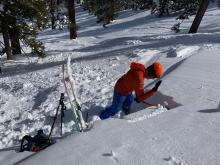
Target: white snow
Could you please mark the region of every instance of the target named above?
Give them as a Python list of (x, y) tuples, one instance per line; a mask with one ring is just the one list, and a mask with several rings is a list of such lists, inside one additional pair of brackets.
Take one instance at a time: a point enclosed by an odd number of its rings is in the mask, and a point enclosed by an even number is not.
[[(125, 11), (120, 13), (119, 18), (106, 28), (94, 22), (96, 18), (77, 6), (77, 23), (79, 27), (77, 40), (69, 40), (68, 30), (52, 30), (48, 29), (40, 33), (39, 39), (45, 43), (48, 56), (43, 59), (21, 56), (9, 62), (2, 56), (2, 72), (0, 76), (0, 165), (39, 165), (81, 164), (108, 165), (114, 164), (129, 165), (220, 165), (220, 132), (219, 128), (220, 122), (220, 64), (220, 35), (219, 31), (220, 21), (219, 9), (211, 5), (207, 11), (197, 34), (186, 34), (194, 18), (192, 17), (181, 25), (181, 34), (175, 34), (170, 30), (175, 21), (175, 17), (164, 17), (158, 18), (147, 11)], [(154, 107), (148, 107), (141, 103), (133, 103), (131, 114), (122, 118), (115, 117), (103, 121), (98, 119), (98, 114), (111, 103), (113, 91), (116, 80), (128, 70), (130, 63), (135, 61), (148, 65), (155, 61), (161, 62), (165, 70), (162, 83), (156, 95), (145, 101), (159, 105)], [(21, 138), (26, 134), (33, 135), (38, 129), (42, 129), (48, 134), (50, 130), (54, 114), (58, 105), (60, 94), (64, 89), (62, 80), (61, 67), (69, 55), (72, 59), (71, 66), (76, 87), (77, 96), (81, 103), (84, 117), (89, 113), (89, 120), (95, 120), (92, 130), (81, 133), (77, 133), (73, 131), (74, 124), (71, 109), (66, 98), (65, 102), (67, 109), (65, 113), (63, 131), (64, 135), (60, 138), (60, 113), (52, 136), (58, 141), (53, 145), (37, 153), (25, 152), (18, 152)], [(155, 80), (147, 80), (145, 86), (147, 90), (153, 87)], [(170, 111), (163, 107), (170, 106)]]
[(179, 47), (175, 48), (177, 47), (172, 48), (174, 47), (170, 47), (170, 49), (168, 53), (167, 54), (168, 57), (179, 57), (184, 58), (189, 56), (193, 54), (195, 53), (193, 52), (199, 52), (197, 51), (201, 48), (198, 46), (181, 46)]

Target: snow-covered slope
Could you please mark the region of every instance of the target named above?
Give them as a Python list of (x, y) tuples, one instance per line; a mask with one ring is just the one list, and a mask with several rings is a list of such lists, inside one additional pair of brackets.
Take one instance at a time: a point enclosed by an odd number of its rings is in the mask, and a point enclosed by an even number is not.
[[(21, 164), (38, 164), (39, 159), (44, 165), (65, 164), (150, 164), (154, 165), (163, 164), (185, 164), (196, 165), (194, 164), (206, 165), (210, 164), (217, 165), (220, 161), (218, 155), (220, 148), (219, 114), (217, 109), (219, 96), (219, 86), (220, 76), (220, 70), (216, 68), (220, 58), (218, 54), (220, 50), (212, 49), (213, 50), (204, 51), (188, 59), (177, 69), (163, 78), (164, 82), (163, 86), (160, 91), (164, 95), (168, 95), (173, 97), (177, 101), (183, 105), (167, 111), (161, 108), (149, 108), (132, 114), (123, 119), (111, 119), (104, 121), (97, 121), (91, 131), (79, 134), (73, 134), (67, 137), (60, 142), (37, 154), (24, 161), (21, 161)], [(163, 89), (168, 87), (170, 90)]]
[[(106, 29), (95, 23), (95, 18), (79, 8), (77, 10), (77, 19), (79, 26), (78, 38), (72, 41), (68, 40), (68, 30), (52, 31), (48, 29), (40, 34), (39, 39), (46, 44), (48, 55), (44, 60), (19, 58), (15, 61), (3, 63), (0, 88), (0, 148), (0, 164), (6, 165), (17, 164), (27, 165), (34, 164), (56, 165), (61, 164), (138, 164), (161, 165), (220, 165), (220, 159), (218, 155), (220, 151), (219, 127), (220, 121), (219, 111), (217, 109), (220, 99), (219, 94), (220, 68), (219, 64), (220, 60), (220, 44), (219, 19), (219, 9), (211, 6), (205, 16), (198, 33), (193, 35), (185, 34), (193, 18), (182, 24), (182, 34), (175, 34), (169, 30), (175, 22), (175, 17), (166, 17), (158, 18), (147, 12), (136, 12), (128, 11), (122, 12), (116, 20)], [(132, 113), (123, 119), (113, 118), (102, 121), (96, 121), (92, 130), (82, 133), (72, 133), (73, 124), (71, 111), (66, 99), (67, 109), (64, 120), (64, 138), (59, 138), (59, 123), (57, 123), (53, 136), (58, 139), (57, 143), (38, 153), (30, 153), (26, 152), (20, 153), (15, 152), (20, 138), (26, 134), (31, 134), (41, 128), (48, 134), (60, 95), (64, 90), (61, 78), (61, 65), (70, 54), (73, 60), (72, 64), (73, 74), (77, 88), (77, 93), (82, 105), (84, 115), (88, 112), (91, 118), (110, 104), (114, 85), (116, 80), (129, 69), (130, 62), (135, 61), (148, 65), (156, 60), (164, 65), (165, 71), (162, 84), (157, 94), (147, 101), (162, 105), (165, 100), (172, 109), (168, 111), (161, 106), (146, 108), (145, 104), (134, 103), (132, 107)], [(146, 81), (146, 90), (151, 88), (155, 81)]]

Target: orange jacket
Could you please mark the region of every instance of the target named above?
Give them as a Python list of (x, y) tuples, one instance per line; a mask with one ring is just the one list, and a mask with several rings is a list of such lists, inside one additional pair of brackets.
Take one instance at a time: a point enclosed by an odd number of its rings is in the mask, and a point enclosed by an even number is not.
[(116, 83), (115, 88), (118, 93), (124, 96), (126, 96), (132, 93), (132, 91), (135, 91), (136, 96), (139, 101), (142, 101), (149, 97), (150, 97), (156, 93), (151, 90), (145, 93), (144, 88), (144, 78), (146, 78), (147, 74), (147, 72), (144, 65), (139, 63), (134, 63), (133, 61), (130, 66), (130, 70), (119, 79)]

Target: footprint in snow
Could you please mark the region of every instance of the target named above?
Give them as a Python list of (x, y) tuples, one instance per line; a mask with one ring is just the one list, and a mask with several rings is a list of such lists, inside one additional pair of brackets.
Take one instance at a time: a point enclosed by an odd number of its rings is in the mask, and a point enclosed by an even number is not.
[(119, 162), (118, 157), (117, 159), (116, 155), (112, 149), (110, 153), (104, 153), (101, 155), (107, 157), (111, 157), (118, 163)]
[(175, 158), (171, 156), (167, 157), (169, 158), (164, 158), (165, 162), (166, 160), (168, 164), (171, 165), (185, 165), (183, 164), (185, 163), (181, 162)]
[(103, 153), (102, 155), (104, 156), (113, 157), (115, 156), (115, 154), (111, 149), (111, 152), (107, 153)]

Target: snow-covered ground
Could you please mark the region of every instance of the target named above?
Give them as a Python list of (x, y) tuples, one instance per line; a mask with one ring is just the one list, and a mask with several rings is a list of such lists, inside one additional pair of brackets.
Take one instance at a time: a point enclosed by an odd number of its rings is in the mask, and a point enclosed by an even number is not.
[[(93, 164), (97, 165), (114, 164), (132, 165), (136, 164), (151, 165), (220, 165), (220, 128), (220, 115), (218, 106), (220, 101), (220, 21), (220, 9), (210, 6), (204, 17), (197, 34), (186, 34), (193, 20), (193, 17), (181, 24), (181, 33), (176, 34), (170, 30), (172, 26), (176, 21), (174, 16), (157, 18), (148, 11), (125, 11), (120, 13), (119, 18), (106, 28), (95, 22), (95, 17), (77, 7), (77, 23), (79, 27), (77, 40), (69, 40), (69, 34), (67, 28), (61, 31), (48, 29), (40, 33), (39, 39), (45, 43), (48, 56), (44, 59), (19, 57), (12, 61), (5, 61), (5, 57), (2, 58), (2, 72), (0, 79), (0, 165), (7, 165), (36, 165), (40, 163), (45, 165), (76, 164)], [(147, 66), (155, 61), (159, 61), (163, 64), (165, 71), (162, 84), (157, 94), (146, 101), (156, 103), (158, 107), (148, 107), (144, 104), (133, 103), (132, 113), (122, 119), (112, 118), (102, 121), (96, 121), (93, 128), (89, 132), (78, 133), (73, 132), (72, 112), (66, 98), (65, 102), (67, 106), (64, 119), (64, 134), (61, 139), (60, 134), (59, 121), (57, 121), (53, 136), (58, 142), (39, 153), (18, 152), (19, 140), (26, 134), (33, 135), (37, 129), (43, 129), (48, 135), (60, 96), (64, 90), (61, 71), (61, 66), (69, 55), (72, 59), (72, 68), (77, 90), (77, 96), (81, 103), (84, 117), (88, 113), (90, 119), (100, 113), (106, 106), (110, 104), (114, 85), (117, 79), (128, 70), (132, 61), (141, 62)], [(146, 83), (146, 90), (152, 88), (155, 81), (150, 79)], [(167, 102), (171, 110), (167, 111), (162, 105)], [(28, 47), (23, 49), (28, 52)]]

